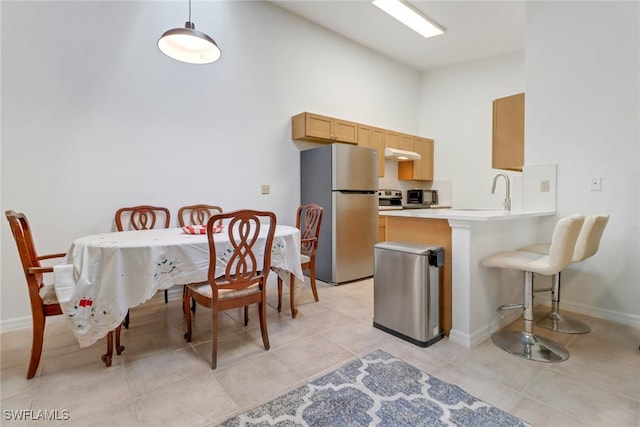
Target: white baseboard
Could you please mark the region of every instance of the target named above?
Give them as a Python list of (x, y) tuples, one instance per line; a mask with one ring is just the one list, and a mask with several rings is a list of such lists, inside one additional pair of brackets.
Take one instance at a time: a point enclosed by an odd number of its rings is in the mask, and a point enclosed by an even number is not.
[(562, 300), (560, 303), (560, 308), (559, 312), (561, 313), (565, 310), (571, 312), (614, 322), (637, 328), (640, 328), (640, 315), (636, 315), (598, 308), (577, 303), (573, 303)]

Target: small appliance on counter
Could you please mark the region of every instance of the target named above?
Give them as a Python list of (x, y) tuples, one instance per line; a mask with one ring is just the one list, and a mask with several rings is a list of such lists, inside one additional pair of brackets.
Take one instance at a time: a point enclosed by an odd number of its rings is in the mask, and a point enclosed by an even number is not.
[(408, 209), (414, 208), (418, 209), (423, 208), (421, 209), (429, 208), (433, 205), (438, 205), (438, 190), (413, 189), (411, 190), (407, 190), (407, 203), (403, 208)]
[(382, 189), (378, 191), (378, 211), (387, 210), (403, 210), (402, 201), (402, 193), (400, 190)]

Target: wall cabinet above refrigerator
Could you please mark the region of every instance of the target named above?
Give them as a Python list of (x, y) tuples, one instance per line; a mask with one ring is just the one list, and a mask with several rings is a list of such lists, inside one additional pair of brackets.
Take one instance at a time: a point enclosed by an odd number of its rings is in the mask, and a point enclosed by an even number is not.
[(313, 142), (329, 143), (338, 142), (354, 144), (358, 144), (358, 124), (353, 122), (312, 113), (304, 112), (292, 117), (292, 139)]

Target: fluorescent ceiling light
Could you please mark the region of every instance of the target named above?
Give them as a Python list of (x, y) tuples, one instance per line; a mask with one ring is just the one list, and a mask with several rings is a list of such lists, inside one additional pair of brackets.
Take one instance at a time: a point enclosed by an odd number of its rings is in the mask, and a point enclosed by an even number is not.
[(374, 0), (372, 3), (379, 8), (421, 35), (426, 38), (442, 34), (444, 33), (444, 29), (416, 11), (408, 5), (399, 0)]

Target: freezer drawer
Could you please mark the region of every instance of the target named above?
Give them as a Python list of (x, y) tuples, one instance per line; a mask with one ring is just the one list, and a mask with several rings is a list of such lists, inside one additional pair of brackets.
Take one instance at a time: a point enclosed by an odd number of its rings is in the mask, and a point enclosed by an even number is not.
[(444, 252), (443, 247), (400, 242), (385, 242), (374, 245), (374, 316), (373, 325), (378, 328), (422, 347), (428, 346), (438, 341), (444, 336), (439, 324), (440, 284), (440, 268), (444, 263)]

